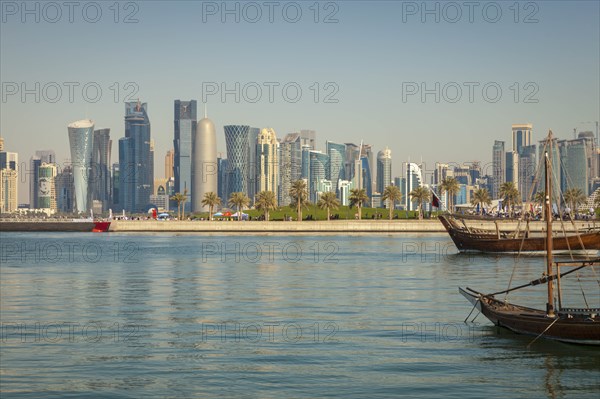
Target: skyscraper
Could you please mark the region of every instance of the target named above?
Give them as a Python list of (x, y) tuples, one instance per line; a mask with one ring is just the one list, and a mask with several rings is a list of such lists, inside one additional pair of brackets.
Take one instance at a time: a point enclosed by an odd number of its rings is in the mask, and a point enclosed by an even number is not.
[(91, 172), (92, 176), (91, 182), (92, 186), (92, 200), (99, 200), (102, 204), (102, 211), (107, 210), (111, 203), (110, 192), (111, 194), (111, 176), (110, 169), (112, 142), (110, 139), (110, 129), (106, 128), (94, 131), (92, 166)]
[(519, 185), (519, 154), (515, 151), (507, 151), (506, 154), (506, 171), (505, 182), (513, 182), (515, 187), (518, 189)]
[(534, 194), (535, 194), (533, 185), (535, 181), (537, 168), (536, 155), (536, 144), (521, 147), (521, 152), (519, 156), (518, 169), (519, 167), (518, 189), (521, 194), (521, 201), (530, 201)]
[(310, 201), (316, 203), (319, 198), (320, 188), (326, 178), (329, 168), (329, 159), (328, 155), (319, 151), (315, 151), (311, 150), (309, 154), (310, 156), (310, 172), (309, 189)]
[(55, 182), (57, 209), (60, 212), (70, 213), (73, 212), (74, 202), (74, 181), (72, 168), (70, 164), (64, 164), (61, 170), (56, 175)]
[(491, 194), (493, 199), (499, 199), (500, 187), (505, 181), (506, 166), (505, 149), (505, 142), (496, 140), (493, 147), (493, 185), (493, 189)]
[(559, 140), (558, 144), (560, 151), (561, 163), (563, 168), (561, 170), (561, 189), (563, 192), (574, 187), (580, 189), (585, 196), (590, 195), (591, 182), (596, 177), (595, 174), (596, 169), (595, 164), (595, 147), (593, 133), (591, 136), (581, 135), (577, 139), (567, 140)]
[(255, 157), (257, 165), (257, 170), (255, 194), (262, 191), (270, 191), (274, 193), (277, 199), (278, 189), (279, 166), (278, 151), (278, 143), (275, 131), (271, 128), (264, 128), (260, 130), (255, 147)]
[(247, 125), (228, 125), (224, 127), (227, 152), (228, 166), (227, 178), (228, 184), (227, 194), (230, 195), (235, 192), (239, 192), (248, 193), (248, 179), (249, 137), (249, 131), (250, 127)]
[[(196, 100), (186, 101), (175, 100), (174, 105), (174, 163), (175, 191), (183, 194), (187, 190), (188, 195), (192, 195), (192, 163), (193, 139), (196, 135), (197, 123), (197, 104)], [(186, 201), (184, 210), (188, 213), (191, 209), (191, 201)]]
[(44, 209), (49, 209), (52, 211), (57, 211), (56, 186), (57, 166), (53, 163), (42, 163), (39, 167), (38, 201), (39, 201), (38, 207)]
[(326, 151), (329, 158), (329, 169), (327, 172), (327, 179), (332, 182), (333, 191), (339, 196), (338, 185), (338, 180), (345, 180), (345, 168), (346, 148), (345, 144), (342, 144), (326, 141)]
[(257, 179), (259, 172), (259, 162), (257, 158), (257, 145), (258, 139), (261, 129), (252, 127), (249, 127), (248, 134), (248, 166), (247, 170), (248, 174), (247, 179), (247, 191), (246, 193), (250, 199), (251, 203), (255, 202), (254, 201), (257, 190), (257, 185), (258, 181)]
[(15, 211), (18, 206), (18, 153), (4, 151), (4, 141), (0, 136), (0, 213), (10, 213)]
[(228, 174), (228, 161), (220, 156), (217, 159), (218, 179), (218, 183), (217, 194), (222, 200), (222, 204), (226, 206), (229, 196), (228, 191), (228, 185), (227, 180)]
[(309, 146), (311, 150), (316, 150), (316, 131), (312, 130), (301, 130), (300, 132), (301, 142), (302, 140), (302, 145), (307, 145)]
[(413, 202), (410, 196), (411, 191), (423, 185), (421, 168), (417, 163), (405, 163), (406, 167), (406, 173), (405, 188), (404, 192), (405, 194), (405, 198), (406, 210), (414, 210), (418, 209), (418, 204), (415, 202)]
[(392, 164), (391, 151), (387, 146), (384, 151), (379, 151), (377, 157), (377, 192), (381, 194), (383, 193), (386, 187), (392, 184)]
[(29, 173), (29, 209), (36, 209), (39, 207), (38, 200), (39, 170), (39, 168), (42, 162), (39, 156), (35, 155), (30, 158)]
[(138, 102), (125, 102), (126, 107), (125, 120), (125, 137), (119, 140), (119, 158), (120, 186), (119, 193), (120, 197), (119, 204), (122, 209), (131, 212), (145, 212), (152, 192), (153, 180), (153, 160), (150, 149), (151, 145), (151, 128), (147, 110), (147, 104)]
[(199, 121), (197, 126), (196, 133), (193, 138), (193, 144), (194, 150), (192, 156), (192, 209), (194, 212), (203, 211), (208, 211), (208, 206), (202, 207), (202, 201), (206, 193), (210, 192), (217, 193), (218, 189), (218, 170), (217, 159), (216, 136), (214, 123), (208, 118), (205, 110), (204, 118)]
[(279, 166), (280, 174), (279, 205), (289, 205), (291, 201), (289, 193), (292, 183), (300, 179), (302, 175), (302, 147), (300, 135), (299, 133), (291, 133), (286, 135), (280, 144), (280, 168)]
[(355, 176), (355, 166), (356, 160), (360, 159), (360, 147), (353, 143), (345, 143), (346, 152), (345, 157), (345, 176), (347, 180), (353, 180)]
[(75, 196), (74, 211), (77, 213), (87, 212), (91, 206), (91, 188), (89, 184), (91, 173), (91, 165), (93, 152), (94, 124), (93, 120), (82, 120), (71, 123), (68, 127), (68, 131), (70, 144), (71, 164), (74, 182)]
[(512, 151), (513, 151), (520, 155), (522, 147), (531, 145), (531, 140), (532, 124), (512, 124)]
[(164, 175), (166, 179), (169, 179), (175, 176), (173, 174), (174, 164), (174, 150), (172, 149), (168, 150), (165, 156), (165, 166)]

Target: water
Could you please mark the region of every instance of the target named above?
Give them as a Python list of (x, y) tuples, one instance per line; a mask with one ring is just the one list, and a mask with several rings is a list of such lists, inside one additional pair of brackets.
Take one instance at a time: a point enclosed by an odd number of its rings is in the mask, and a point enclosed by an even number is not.
[[(600, 390), (600, 349), (538, 340), (528, 348), (531, 337), (519, 336), (493, 326), (481, 315), (469, 324), (462, 323), (472, 307), (456, 290), (461, 285), (491, 292), (505, 287), (515, 264), (513, 256), (459, 256), (446, 235), (410, 235), (256, 237), (153, 234), (1, 234), (1, 308), (2, 334), (0, 382), (3, 398), (16, 397), (253, 397), (257, 398), (380, 397), (443, 398), (597, 397)], [(540, 258), (524, 258), (514, 277), (515, 284), (540, 275), (542, 268)], [(545, 290), (531, 289), (510, 297), (512, 301), (543, 306)], [(583, 304), (578, 284), (565, 285), (566, 306)], [(586, 285), (590, 306), (600, 306), (600, 293), (596, 282)]]

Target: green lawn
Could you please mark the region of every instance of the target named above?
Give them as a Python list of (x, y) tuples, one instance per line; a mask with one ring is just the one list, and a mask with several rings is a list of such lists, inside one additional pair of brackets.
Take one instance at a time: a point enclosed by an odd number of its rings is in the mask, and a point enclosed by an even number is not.
[[(293, 220), (297, 219), (296, 207), (284, 206), (270, 212), (270, 220), (284, 220), (285, 216), (289, 217), (291, 216)], [(302, 215), (303, 219), (312, 218), (312, 220), (326, 220), (326, 210), (320, 209), (315, 205), (310, 205), (302, 210)], [(331, 216), (333, 220), (337, 214), (339, 219), (354, 219), (357, 212), (357, 207), (351, 208), (347, 206), (341, 206), (336, 210), (331, 210)], [(389, 210), (381, 208), (362, 208), (362, 218), (371, 220), (375, 214), (381, 214), (380, 218), (387, 220), (389, 217)], [(393, 215), (399, 219), (417, 219), (417, 211), (402, 211), (396, 210)], [(251, 209), (242, 211), (249, 215), (253, 220), (263, 215), (263, 213), (259, 211)], [(202, 213), (194, 213), (193, 217), (198, 218), (208, 218), (208, 212)], [(233, 214), (237, 211), (232, 207)], [(438, 214), (434, 211), (432, 217)]]

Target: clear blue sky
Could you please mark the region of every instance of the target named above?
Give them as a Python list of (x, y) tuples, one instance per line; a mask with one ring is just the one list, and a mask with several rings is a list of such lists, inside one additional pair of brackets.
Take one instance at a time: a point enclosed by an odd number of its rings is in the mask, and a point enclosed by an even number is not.
[[(493, 139), (510, 141), (511, 123), (533, 123), (536, 142), (551, 128), (559, 137), (571, 137), (574, 128), (591, 131), (593, 125), (580, 122), (600, 120), (600, 3), (596, 1), (556, 1), (520, 2), (516, 24), (514, 2), (476, 2), (471, 23), (468, 9), (460, 2), (462, 16), (445, 3), (427, 2), (428, 8), (440, 7), (439, 23), (433, 14), (422, 15), (422, 2), (364, 1), (320, 2), (319, 23), (315, 23), (314, 2), (298, 2), (303, 13), (297, 24), (286, 21), (295, 18), (294, 4), (278, 1), (270, 24), (268, 10), (260, 0), (262, 16), (256, 23), (249, 22), (256, 10), (240, 1), (240, 23), (234, 21), (235, 15), (207, 15), (202, 9), (221, 8), (223, 2), (163, 1), (122, 2), (119, 6), (119, 23), (115, 23), (114, 2), (98, 2), (103, 15), (94, 24), (95, 10), (84, 1), (74, 11), (72, 24), (66, 7), (58, 19), (56, 10), (39, 8), (40, 22), (30, 13), (22, 23), (22, 2), (4, 2), (0, 35), (0, 74), (3, 87), (0, 128), (7, 150), (19, 152), (20, 161), (27, 161), (36, 149), (55, 149), (59, 162), (69, 157), (66, 124), (87, 117), (95, 120), (97, 128), (110, 127), (113, 141), (113, 162), (118, 161), (116, 142), (124, 135), (123, 103), (126, 82), (134, 82), (139, 91), (133, 96), (148, 104), (156, 150), (156, 177), (162, 176), (164, 153), (173, 146), (173, 99), (202, 101), (204, 82), (235, 84), (278, 82), (273, 103), (268, 102), (268, 89), (264, 86), (260, 102), (236, 101), (231, 94), (222, 102), (219, 95), (208, 96), (208, 111), (217, 128), (218, 150), (225, 153), (222, 125), (239, 123), (274, 128), (279, 137), (302, 128), (316, 129), (320, 148), (326, 140), (359, 143), (362, 139), (379, 150), (387, 145), (392, 149), (395, 175), (401, 172), (401, 161), (423, 159), (430, 167), (435, 162), (490, 161)], [(404, 97), (407, 82), (424, 83), (430, 88), (456, 81), (462, 88), (462, 96), (455, 104), (449, 101), (457, 95), (451, 85), (437, 104), (432, 93), (422, 103), (420, 94)], [(57, 97), (51, 86), (36, 104), (34, 96), (8, 93), (23, 82), (31, 89), (54, 81), (63, 86), (62, 95), (54, 104), (47, 100)], [(280, 88), (288, 82), (297, 82), (304, 92), (297, 103), (286, 102)], [(104, 93), (96, 104), (84, 99), (81, 86), (95, 81)], [(502, 95), (496, 103), (485, 101), (481, 88), (490, 81), (502, 89)], [(324, 98), (335, 86), (340, 90), (333, 96), (339, 103), (325, 103)], [(71, 104), (65, 82), (78, 82)], [(471, 103), (466, 82), (478, 83)], [(314, 81), (320, 84), (320, 100), (314, 103)], [(20, 202), (27, 201), (27, 189), (20, 186)], [(138, 23), (123, 23), (123, 19), (131, 13)], [(498, 8), (503, 12), (497, 23), (492, 23)], [(121, 87), (116, 103), (113, 82)], [(322, 23), (330, 14), (338, 23)], [(519, 87), (519, 97), (515, 100), (515, 81)], [(528, 93), (537, 103), (525, 102)], [(492, 86), (487, 94), (495, 96)]]

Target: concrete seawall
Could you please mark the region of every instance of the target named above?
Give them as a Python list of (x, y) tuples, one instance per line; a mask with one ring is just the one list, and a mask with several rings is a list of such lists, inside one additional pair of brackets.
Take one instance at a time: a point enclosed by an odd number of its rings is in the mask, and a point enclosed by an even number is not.
[[(431, 220), (374, 220), (353, 220), (286, 222), (278, 221), (274, 222), (256, 221), (192, 221), (118, 220), (112, 222), (109, 231), (114, 232), (189, 232), (212, 233), (237, 233), (242, 234), (267, 233), (358, 233), (445, 233), (445, 229), (438, 219)], [(489, 229), (495, 231), (495, 223), (488, 221), (467, 221), (469, 227)], [(510, 221), (499, 221), (500, 231), (512, 231), (516, 230), (518, 222)], [(530, 222), (530, 232), (541, 232), (545, 225), (543, 222)], [(594, 227), (594, 222), (577, 222), (576, 227), (581, 228)], [(565, 227), (568, 231), (573, 229), (572, 224), (564, 222)], [(560, 228), (560, 223), (555, 223), (555, 229)], [(522, 224), (521, 229), (526, 225)]]

